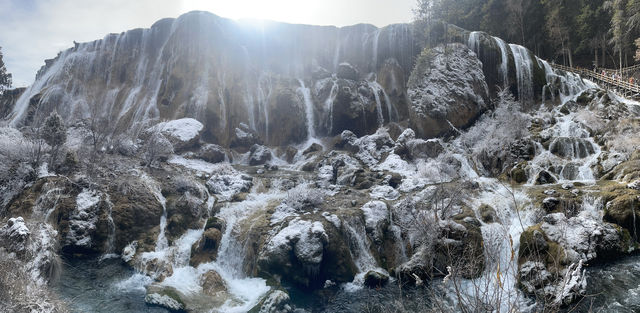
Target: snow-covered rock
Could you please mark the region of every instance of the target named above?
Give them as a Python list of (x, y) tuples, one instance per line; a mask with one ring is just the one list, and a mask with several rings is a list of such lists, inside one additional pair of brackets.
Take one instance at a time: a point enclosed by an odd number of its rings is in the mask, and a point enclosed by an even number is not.
[(372, 166), (380, 162), (383, 156), (392, 151), (395, 143), (391, 138), (386, 128), (379, 128), (376, 133), (358, 138), (352, 133), (349, 131), (344, 131), (341, 136), (342, 140), (342, 145), (346, 150), (350, 150), (356, 153), (356, 157), (368, 166)]
[(99, 193), (94, 190), (84, 189), (76, 196), (76, 208), (70, 213), (69, 226), (69, 231), (66, 236), (65, 245), (69, 246), (73, 246), (81, 248), (93, 248), (92, 236), (95, 231), (99, 216), (99, 204), (101, 197)]
[(158, 123), (149, 129), (148, 132), (160, 132), (172, 143), (174, 150), (179, 151), (190, 147), (197, 142), (204, 127), (202, 123), (192, 118), (183, 118), (181, 119)]
[(489, 101), (488, 89), (481, 63), (474, 52), (465, 45), (454, 43), (456, 44), (440, 45), (431, 49), (425, 49), (419, 57), (409, 80), (408, 93), (411, 103), (409, 107), (411, 126), (420, 138), (431, 138), (446, 132), (466, 127), (478, 117), (486, 108)]
[(370, 201), (365, 204), (361, 207), (365, 220), (365, 224), (367, 232), (371, 234), (374, 239), (378, 240), (382, 239), (383, 233), (389, 223), (389, 211), (386, 204), (381, 201)]
[(370, 194), (371, 198), (375, 199), (384, 200), (395, 200), (399, 198), (400, 197), (400, 193), (392, 187), (388, 185), (384, 185), (386, 186), (376, 186), (372, 188)]
[(262, 304), (258, 313), (288, 313), (293, 311), (291, 306), (288, 304), (290, 300), (289, 295), (285, 292), (281, 290), (273, 290), (267, 295)]
[(270, 238), (260, 253), (259, 260), (262, 268), (268, 268), (273, 269), (278, 268), (276, 272), (295, 273), (296, 277), (290, 277), (289, 279), (296, 280), (300, 283), (310, 285), (312, 277), (306, 275), (319, 271), (324, 255), (324, 247), (328, 242), (329, 238), (321, 222), (303, 220), (299, 218), (294, 218), (283, 228)]
[(271, 151), (268, 147), (260, 145), (254, 144), (250, 149), (249, 161), (249, 165), (253, 166), (265, 164), (271, 160), (273, 156)]
[(238, 172), (229, 165), (225, 166), (220, 166), (217, 171), (212, 174), (206, 185), (209, 191), (213, 194), (217, 195), (218, 199), (222, 201), (231, 201), (235, 195), (244, 192), (248, 192), (253, 185), (253, 179), (251, 176)]
[(2, 238), (2, 244), (7, 250), (11, 252), (22, 253), (26, 250), (27, 246), (27, 241), (31, 233), (29, 229), (26, 225), (24, 219), (21, 217), (14, 218), (10, 218), (5, 225), (0, 228), (0, 238)]

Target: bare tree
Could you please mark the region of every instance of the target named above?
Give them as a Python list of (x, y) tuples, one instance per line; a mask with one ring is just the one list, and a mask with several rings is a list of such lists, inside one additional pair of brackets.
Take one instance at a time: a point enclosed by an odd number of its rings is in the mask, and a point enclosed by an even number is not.
[(147, 140), (145, 147), (145, 156), (146, 166), (149, 167), (156, 161), (161, 159), (166, 158), (173, 153), (173, 147), (170, 141), (163, 135), (159, 129), (156, 129)]

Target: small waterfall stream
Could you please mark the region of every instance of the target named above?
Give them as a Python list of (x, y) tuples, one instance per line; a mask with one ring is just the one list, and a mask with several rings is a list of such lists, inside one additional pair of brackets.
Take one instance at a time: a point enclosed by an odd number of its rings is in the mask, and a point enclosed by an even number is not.
[(339, 87), (337, 82), (337, 78), (333, 77), (335, 78), (332, 78), (332, 87), (329, 95), (325, 102), (325, 108), (328, 112), (329, 116), (329, 120), (328, 133), (330, 136), (333, 132), (333, 111), (334, 103), (338, 93), (338, 89)]
[(501, 53), (501, 57), (500, 72), (502, 75), (503, 84), (503, 88), (508, 88), (509, 84), (508, 71), (508, 61), (509, 61), (507, 48), (507, 44), (501, 39), (497, 37), (493, 37), (497, 43), (500, 49)]
[(514, 44), (509, 44), (514, 57), (516, 69), (518, 90), (518, 98), (521, 102), (527, 100), (532, 100), (534, 97), (533, 85), (532, 60), (528, 50), (524, 47)]
[(300, 86), (298, 90), (302, 95), (304, 100), (306, 121), (307, 129), (307, 139), (317, 138), (314, 127), (314, 108), (310, 89), (306, 87), (302, 79), (298, 79)]
[(368, 84), (374, 95), (375, 100), (376, 104), (376, 110), (378, 127), (382, 127), (384, 124), (384, 119), (382, 111), (381, 98), (380, 100), (379, 90), (376, 85), (375, 86), (372, 82), (368, 82)]
[(359, 217), (352, 217), (343, 221), (344, 231), (349, 243), (349, 249), (353, 260), (358, 270), (358, 272), (352, 283), (348, 283), (344, 285), (345, 290), (350, 291), (354, 291), (363, 287), (365, 277), (366, 273), (372, 270), (375, 270), (388, 275), (387, 271), (379, 267), (377, 262), (369, 250), (371, 245), (371, 243), (367, 235), (364, 223)]

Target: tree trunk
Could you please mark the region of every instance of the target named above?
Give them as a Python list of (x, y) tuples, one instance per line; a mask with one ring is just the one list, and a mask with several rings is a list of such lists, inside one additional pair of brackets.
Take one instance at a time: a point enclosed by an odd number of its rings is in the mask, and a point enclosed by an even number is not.
[(570, 48), (567, 48), (569, 63), (569, 65), (572, 69), (573, 67), (572, 52)]
[(606, 42), (603, 40), (601, 48), (602, 48), (602, 67), (605, 68), (606, 68)]

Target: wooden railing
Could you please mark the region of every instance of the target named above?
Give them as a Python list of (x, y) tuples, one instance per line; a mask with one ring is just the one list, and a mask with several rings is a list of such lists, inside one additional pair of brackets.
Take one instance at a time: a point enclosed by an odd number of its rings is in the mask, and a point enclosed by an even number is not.
[(589, 70), (583, 69), (572, 68), (567, 66), (556, 64), (550, 64), (553, 68), (575, 73), (583, 77), (588, 78), (593, 80), (601, 85), (605, 88), (613, 88), (618, 89), (619, 92), (623, 93), (624, 96), (636, 98), (640, 98), (640, 85), (635, 83), (631, 84), (628, 80), (621, 78), (614, 78), (608, 75), (604, 75), (600, 73)]

